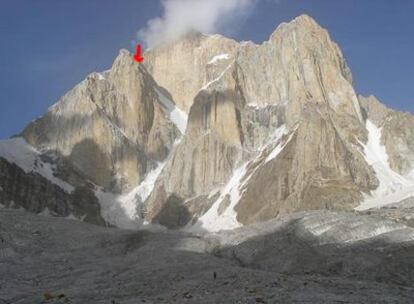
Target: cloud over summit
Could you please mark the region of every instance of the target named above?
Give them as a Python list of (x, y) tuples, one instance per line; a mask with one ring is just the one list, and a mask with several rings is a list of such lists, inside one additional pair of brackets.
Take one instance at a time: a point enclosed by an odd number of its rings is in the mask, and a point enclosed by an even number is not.
[(206, 34), (213, 33), (224, 29), (228, 30), (228, 26), (233, 26), (248, 13), (257, 0), (162, 0), (163, 12), (163, 16), (152, 19), (148, 22), (146, 27), (138, 32), (138, 38), (148, 47), (152, 47), (159, 44), (172, 41), (192, 30), (199, 31)]

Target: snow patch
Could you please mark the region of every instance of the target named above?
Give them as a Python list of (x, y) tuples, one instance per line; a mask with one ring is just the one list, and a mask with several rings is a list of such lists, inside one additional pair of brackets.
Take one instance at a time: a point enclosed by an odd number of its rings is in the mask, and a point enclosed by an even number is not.
[(170, 117), (171, 121), (175, 124), (182, 134), (184, 134), (187, 126), (187, 123), (188, 117), (186, 113), (178, 108), (179, 107), (175, 107), (173, 111), (170, 113)]
[(407, 176), (407, 178), (414, 181), (414, 168)]
[(256, 102), (250, 102), (245, 106), (255, 109), (262, 109), (267, 107), (267, 104), (264, 104), (260, 103), (260, 104)]
[(276, 158), (279, 154), (284, 148), (289, 141), (290, 141), (291, 137), (289, 139), (286, 143), (283, 144), (282, 142), (278, 142), (280, 141), (285, 134), (287, 134), (288, 131), (285, 125), (283, 125), (280, 127), (272, 134), (271, 141), (280, 143), (275, 147), (267, 157), (265, 161), (265, 163), (266, 163)]
[(104, 80), (105, 78), (101, 73), (97, 73), (97, 75), (99, 80)]
[(254, 101), (249, 101), (246, 105), (246, 107), (256, 110), (260, 110), (265, 109), (269, 107), (275, 107), (288, 106), (286, 105), (290, 102), (287, 100), (270, 100), (265, 101), (258, 101), (260, 102)]
[(95, 193), (99, 200), (101, 207), (101, 215), (107, 222), (120, 228), (127, 229), (137, 229), (145, 223), (139, 216), (137, 209), (139, 202), (144, 202), (148, 197), (154, 188), (156, 180), (167, 162), (163, 162), (156, 165), (158, 166), (148, 173), (143, 181), (135, 188), (131, 191), (125, 194), (119, 195), (104, 191), (101, 189), (96, 190)]
[[(233, 229), (242, 226), (236, 219), (237, 215), (234, 209), (239, 200), (241, 196), (240, 189), (243, 185), (242, 180), (245, 175), (247, 170), (247, 165), (250, 163), (246, 163), (234, 171), (232, 176), (227, 184), (224, 188), (219, 197), (213, 204), (211, 208), (199, 219), (198, 223), (201, 224), (201, 228), (209, 231), (214, 232), (221, 230)], [(230, 201), (230, 205), (226, 209), (221, 215), (218, 214), (218, 210), (221, 204), (228, 195)]]
[(41, 154), (33, 147), (26, 142), (24, 138), (19, 137), (0, 141), (0, 156), (4, 158), (8, 161), (15, 164), (27, 173), (34, 172), (39, 174), (58, 186), (70, 194), (74, 189), (74, 187), (68, 183), (54, 176), (55, 166), (49, 163), (43, 162), (41, 158)]
[(218, 77), (213, 80), (209, 82), (200, 89), (199, 92), (200, 92), (207, 89), (210, 85), (220, 80), (224, 75), (230, 68), (233, 65), (234, 61), (228, 65)]
[(172, 121), (182, 134), (184, 134), (187, 126), (188, 117), (186, 113), (180, 109), (168, 98), (163, 94), (160, 90), (156, 89), (158, 96), (162, 106), (165, 108), (168, 113), (170, 120)]
[(166, 162), (161, 162), (163, 163), (159, 163), (157, 167), (153, 170), (149, 172), (143, 182), (141, 182), (139, 186), (136, 189), (136, 195), (140, 197), (141, 201), (144, 202), (149, 196), (154, 188), (156, 180), (162, 171), (166, 164)]
[[(276, 158), (277, 156), (291, 139), (294, 133), (293, 131), (284, 143), (280, 142), (282, 138), (288, 131), (285, 125), (282, 125), (275, 130), (267, 144), (260, 149), (260, 153), (254, 158), (236, 169), (225, 187), (220, 191), (220, 195), (209, 210), (205, 213), (191, 229), (196, 230), (198, 226), (202, 229), (212, 232), (234, 229), (238, 227), (242, 226), (237, 220), (237, 214), (234, 209), (243, 194), (245, 190), (245, 187), (250, 179), (258, 169), (272, 159)], [(230, 202), (222, 214), (217, 213), (224, 200), (229, 198)], [(268, 147), (276, 144), (276, 146), (263, 163), (263, 156)], [(255, 168), (247, 175), (249, 165), (255, 165)], [(216, 189), (213, 194), (217, 193)], [(211, 193), (208, 197), (212, 197)]]
[(219, 54), (221, 55), (217, 55), (212, 58), (207, 64), (209, 65), (214, 64), (219, 61), (223, 60), (227, 60), (231, 58), (230, 54)]
[(388, 156), (385, 147), (381, 143), (381, 129), (374, 125), (371, 121), (367, 120), (366, 125), (368, 132), (368, 141), (366, 145), (361, 144), (364, 146), (364, 155), (368, 164), (372, 166), (379, 181), (379, 185), (377, 189), (371, 192), (370, 195), (366, 195), (364, 201), (355, 210), (363, 210), (380, 207), (388, 204), (398, 202), (414, 195), (414, 181), (409, 178), (402, 176), (391, 169), (388, 162)]

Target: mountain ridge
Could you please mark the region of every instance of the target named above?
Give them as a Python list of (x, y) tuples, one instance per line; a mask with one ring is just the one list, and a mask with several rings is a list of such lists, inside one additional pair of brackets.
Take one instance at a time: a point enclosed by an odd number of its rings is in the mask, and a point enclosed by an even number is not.
[[(94, 192), (109, 225), (140, 227), (143, 221), (160, 224), (171, 228), (194, 227), (216, 231), (271, 219), (287, 213), (319, 209), (352, 210), (366, 200), (370, 193), (384, 184), (376, 163), (370, 159), (366, 149), (374, 140), (375, 148), (386, 154), (379, 157), (389, 172), (396, 172), (396, 181), (391, 178), (392, 188), (412, 196), (411, 183), (414, 178), (414, 131), (414, 117), (387, 109), (374, 99), (358, 96), (353, 87), (351, 72), (338, 45), (332, 41), (328, 32), (307, 15), (302, 15), (287, 23), (280, 24), (265, 42), (258, 44), (237, 41), (218, 35), (191, 34), (169, 44), (145, 51), (145, 63), (137, 66), (128, 50), (121, 50), (109, 71), (92, 74), (70, 91), (41, 118), (29, 124), (20, 135), (56, 167), (55, 175), (76, 187), (86, 187)], [(379, 130), (367, 127), (371, 120)], [(379, 142), (369, 131), (379, 133)], [(410, 181), (406, 185), (399, 176)], [(21, 186), (11, 181), (16, 189)], [(399, 144), (393, 144), (396, 137)], [(8, 197), (17, 196), (11, 192)]]

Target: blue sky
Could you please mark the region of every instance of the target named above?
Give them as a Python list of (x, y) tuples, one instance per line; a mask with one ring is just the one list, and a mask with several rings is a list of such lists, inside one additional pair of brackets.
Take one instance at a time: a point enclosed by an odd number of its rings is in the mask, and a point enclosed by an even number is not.
[[(145, 26), (148, 20), (162, 14), (162, 5), (156, 0), (0, 0), (0, 138), (6, 138), (21, 131), (28, 122), (41, 115), (66, 92), (93, 71), (101, 71), (110, 67), (120, 48), (131, 48), (131, 42), (135, 37), (137, 31)], [(340, 46), (352, 71), (357, 92), (365, 95), (373, 94), (392, 108), (414, 112), (414, 65), (412, 60), (414, 53), (414, 0), (257, 0), (258, 2), (243, 22), (226, 34), (238, 40), (252, 40), (258, 43), (266, 40), (280, 22), (292, 20), (295, 16), (305, 13), (309, 14), (328, 30), (333, 38)]]

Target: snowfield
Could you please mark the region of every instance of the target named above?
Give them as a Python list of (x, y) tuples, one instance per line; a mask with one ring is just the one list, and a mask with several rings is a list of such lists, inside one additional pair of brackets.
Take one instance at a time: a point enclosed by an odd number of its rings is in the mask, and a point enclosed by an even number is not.
[(108, 192), (106, 192), (101, 189), (96, 190), (95, 193), (99, 200), (101, 207), (101, 213), (103, 218), (109, 223), (119, 228), (128, 229), (138, 229), (146, 223), (138, 216), (137, 209), (140, 203), (144, 202), (151, 193), (155, 185), (156, 180), (167, 162), (163, 162), (156, 165), (158, 166), (148, 173), (143, 181), (136, 187), (126, 194), (118, 195)]
[(391, 169), (388, 162), (388, 156), (385, 148), (381, 143), (381, 129), (376, 126), (371, 121), (367, 120), (366, 125), (368, 132), (368, 141), (366, 145), (362, 144), (364, 148), (364, 155), (366, 160), (373, 168), (379, 181), (379, 186), (376, 190), (372, 191), (370, 195), (367, 195), (361, 205), (356, 208), (356, 210), (364, 210), (372, 208), (376, 208), (401, 201), (407, 198), (414, 196), (414, 178), (410, 174), (406, 177), (400, 175)]
[[(246, 170), (248, 163), (246, 163), (234, 171), (232, 176), (227, 184), (221, 191), (219, 198), (215, 201), (210, 209), (201, 217), (196, 225), (189, 229), (199, 229), (196, 227), (201, 226), (201, 229), (212, 231), (216, 231), (229, 229), (233, 229), (242, 226), (236, 219), (237, 215), (234, 208), (240, 199), (241, 195), (240, 191), (242, 186), (242, 180), (246, 173)], [(228, 195), (230, 200), (229, 205), (223, 213), (224, 214), (219, 215), (218, 210), (223, 201)]]
[(187, 126), (187, 122), (188, 118), (187, 114), (176, 106), (173, 101), (172, 101), (160, 91), (161, 90), (156, 89), (160, 102), (163, 107), (168, 113), (170, 120), (172, 121), (182, 134), (184, 134)]

